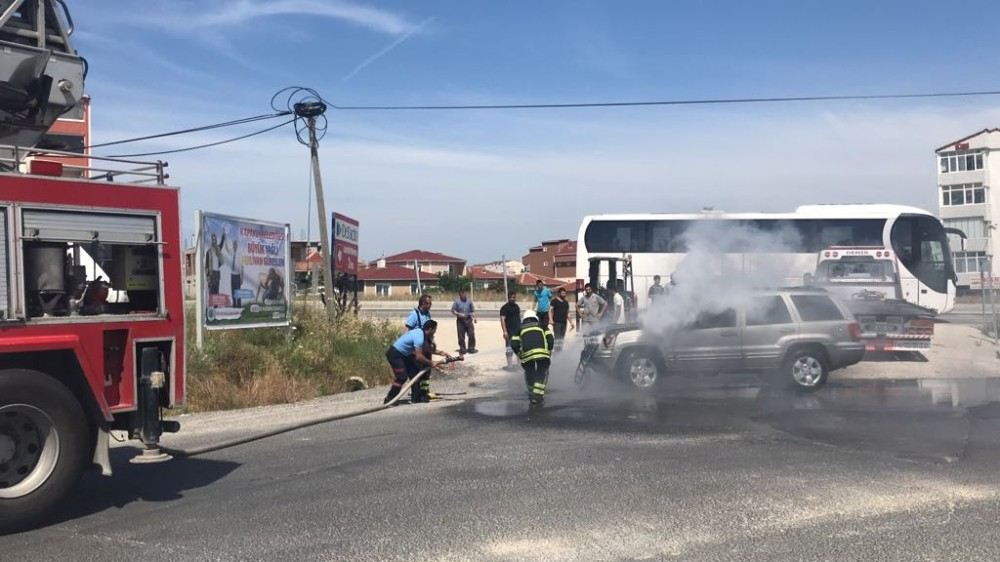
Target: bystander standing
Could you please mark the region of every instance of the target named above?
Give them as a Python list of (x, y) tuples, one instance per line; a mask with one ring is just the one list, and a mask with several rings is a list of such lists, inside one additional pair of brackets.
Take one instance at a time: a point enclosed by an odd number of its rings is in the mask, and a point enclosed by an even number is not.
[(593, 292), (593, 288), (590, 284), (586, 284), (584, 290), (584, 295), (580, 297), (577, 306), (581, 322), (581, 335), (589, 335), (595, 332), (607, 306), (607, 301), (599, 295)]
[(519, 334), (521, 325), (521, 313), (520, 308), (516, 301), (517, 296), (515, 292), (510, 292), (506, 303), (500, 308), (501, 329), (502, 329), (505, 345), (505, 352), (507, 364), (506, 369), (517, 369), (517, 364), (514, 360), (514, 353), (511, 342), (511, 338)]
[(456, 318), (457, 331), (459, 347), (459, 352), (462, 356), (467, 353), (477, 354), (475, 334), (475, 308), (471, 298), (468, 297), (464, 288), (459, 290), (458, 296), (451, 307), (451, 312)]
[(562, 348), (567, 330), (568, 325), (569, 307), (569, 303), (566, 299), (567, 292), (563, 287), (557, 290), (557, 297), (552, 300), (550, 308), (552, 324), (554, 335), (554, 349), (559, 350)]
[(542, 279), (537, 279), (533, 294), (535, 301), (535, 310), (537, 314), (539, 324), (543, 329), (548, 326), (550, 319), (550, 305), (552, 297), (551, 290), (545, 286)]

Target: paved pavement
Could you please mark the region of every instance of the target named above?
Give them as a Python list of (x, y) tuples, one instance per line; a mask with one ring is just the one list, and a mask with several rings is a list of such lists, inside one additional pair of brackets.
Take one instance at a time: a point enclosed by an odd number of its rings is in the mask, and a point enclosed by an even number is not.
[[(984, 324), (983, 308), (981, 304), (956, 304), (952, 311), (938, 316), (938, 320), (950, 323), (980, 326)], [(987, 323), (991, 317), (991, 310), (988, 304), (986, 310)]]
[[(802, 395), (760, 385), (754, 377), (675, 378), (653, 396), (638, 396), (601, 377), (581, 392), (570, 383), (571, 360), (560, 362), (552, 377), (553, 390), (544, 409), (528, 412), (517, 374), (468, 370), (434, 383), (438, 391), (469, 392), (448, 402), (401, 406), (365, 417), (324, 425), (209, 455), (152, 466), (130, 466), (126, 448), (114, 449), (115, 478), (87, 475), (70, 505), (45, 529), (0, 538), (2, 560), (471, 560), (1000, 560), (1000, 481), (1000, 380), (835, 380), (820, 392)], [(308, 404), (186, 418), (188, 434), (174, 437), (179, 446), (285, 421), (312, 409), (335, 411), (378, 400), (383, 389)]]

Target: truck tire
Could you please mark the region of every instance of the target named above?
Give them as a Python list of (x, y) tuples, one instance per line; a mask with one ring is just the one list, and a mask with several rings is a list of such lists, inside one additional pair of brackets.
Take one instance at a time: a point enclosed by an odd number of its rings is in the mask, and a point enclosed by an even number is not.
[(792, 350), (785, 359), (779, 373), (780, 378), (793, 388), (804, 391), (814, 391), (825, 385), (829, 372), (829, 362), (824, 352), (820, 348), (806, 347)]
[(623, 379), (631, 385), (633, 389), (642, 392), (652, 392), (658, 386), (664, 375), (664, 369), (662, 363), (653, 351), (645, 349), (627, 352), (619, 361), (619, 372)]
[(48, 513), (66, 497), (76, 484), (89, 459), (88, 424), (81, 404), (66, 386), (44, 373), (25, 369), (0, 370), (0, 533), (24, 530), (38, 525)]

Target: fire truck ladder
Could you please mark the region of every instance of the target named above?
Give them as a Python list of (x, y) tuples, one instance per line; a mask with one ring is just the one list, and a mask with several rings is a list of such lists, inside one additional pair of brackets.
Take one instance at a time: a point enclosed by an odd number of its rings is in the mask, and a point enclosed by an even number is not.
[(0, 0), (0, 113), (0, 144), (36, 146), (56, 119), (78, 105), (83, 96), (87, 62), (77, 54), (70, 41), (73, 30), (73, 22), (63, 0)]

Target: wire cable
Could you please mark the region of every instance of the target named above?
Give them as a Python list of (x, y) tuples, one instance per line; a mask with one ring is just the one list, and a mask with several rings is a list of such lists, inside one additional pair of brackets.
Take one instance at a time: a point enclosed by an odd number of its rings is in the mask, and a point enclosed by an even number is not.
[(621, 107), (704, 105), (832, 101), (906, 99), (990, 96), (1000, 95), (1000, 90), (980, 91), (879, 94), (866, 94), (761, 97), (691, 99), (640, 101), (585, 102), (573, 103), (501, 104), (433, 105), (338, 105), (326, 102), (331, 107), (338, 110), (351, 111), (446, 110), (487, 110), (532, 109), (598, 108)]
[(214, 142), (177, 149), (140, 153), (114, 155), (108, 156), (112, 158), (126, 158), (152, 156), (179, 153), (217, 146), (241, 140), (266, 133), (277, 129), (296, 121), (296, 119), (291, 119), (270, 127), (235, 137)]
[(288, 115), (292, 112), (278, 112), (270, 114), (264, 114), (218, 123), (174, 131), (101, 143), (90, 145), (83, 148), (88, 149), (99, 148), (129, 143), (168, 137), (173, 136), (216, 129), (226, 127), (240, 125), (274, 118)]
[(315, 132), (317, 141), (322, 139), (326, 133), (328, 125), (327, 119), (324, 113), (327, 106), (333, 106), (327, 101), (314, 89), (301, 86), (290, 86), (277, 91), (272, 97), (270, 103), (273, 112), (292, 113), (296, 115), (295, 124), (297, 140), (303, 145), (310, 146), (310, 141), (308, 134), (308, 118), (303, 116), (300, 110), (305, 106), (315, 106), (319, 112), (311, 118), (315, 120)]

